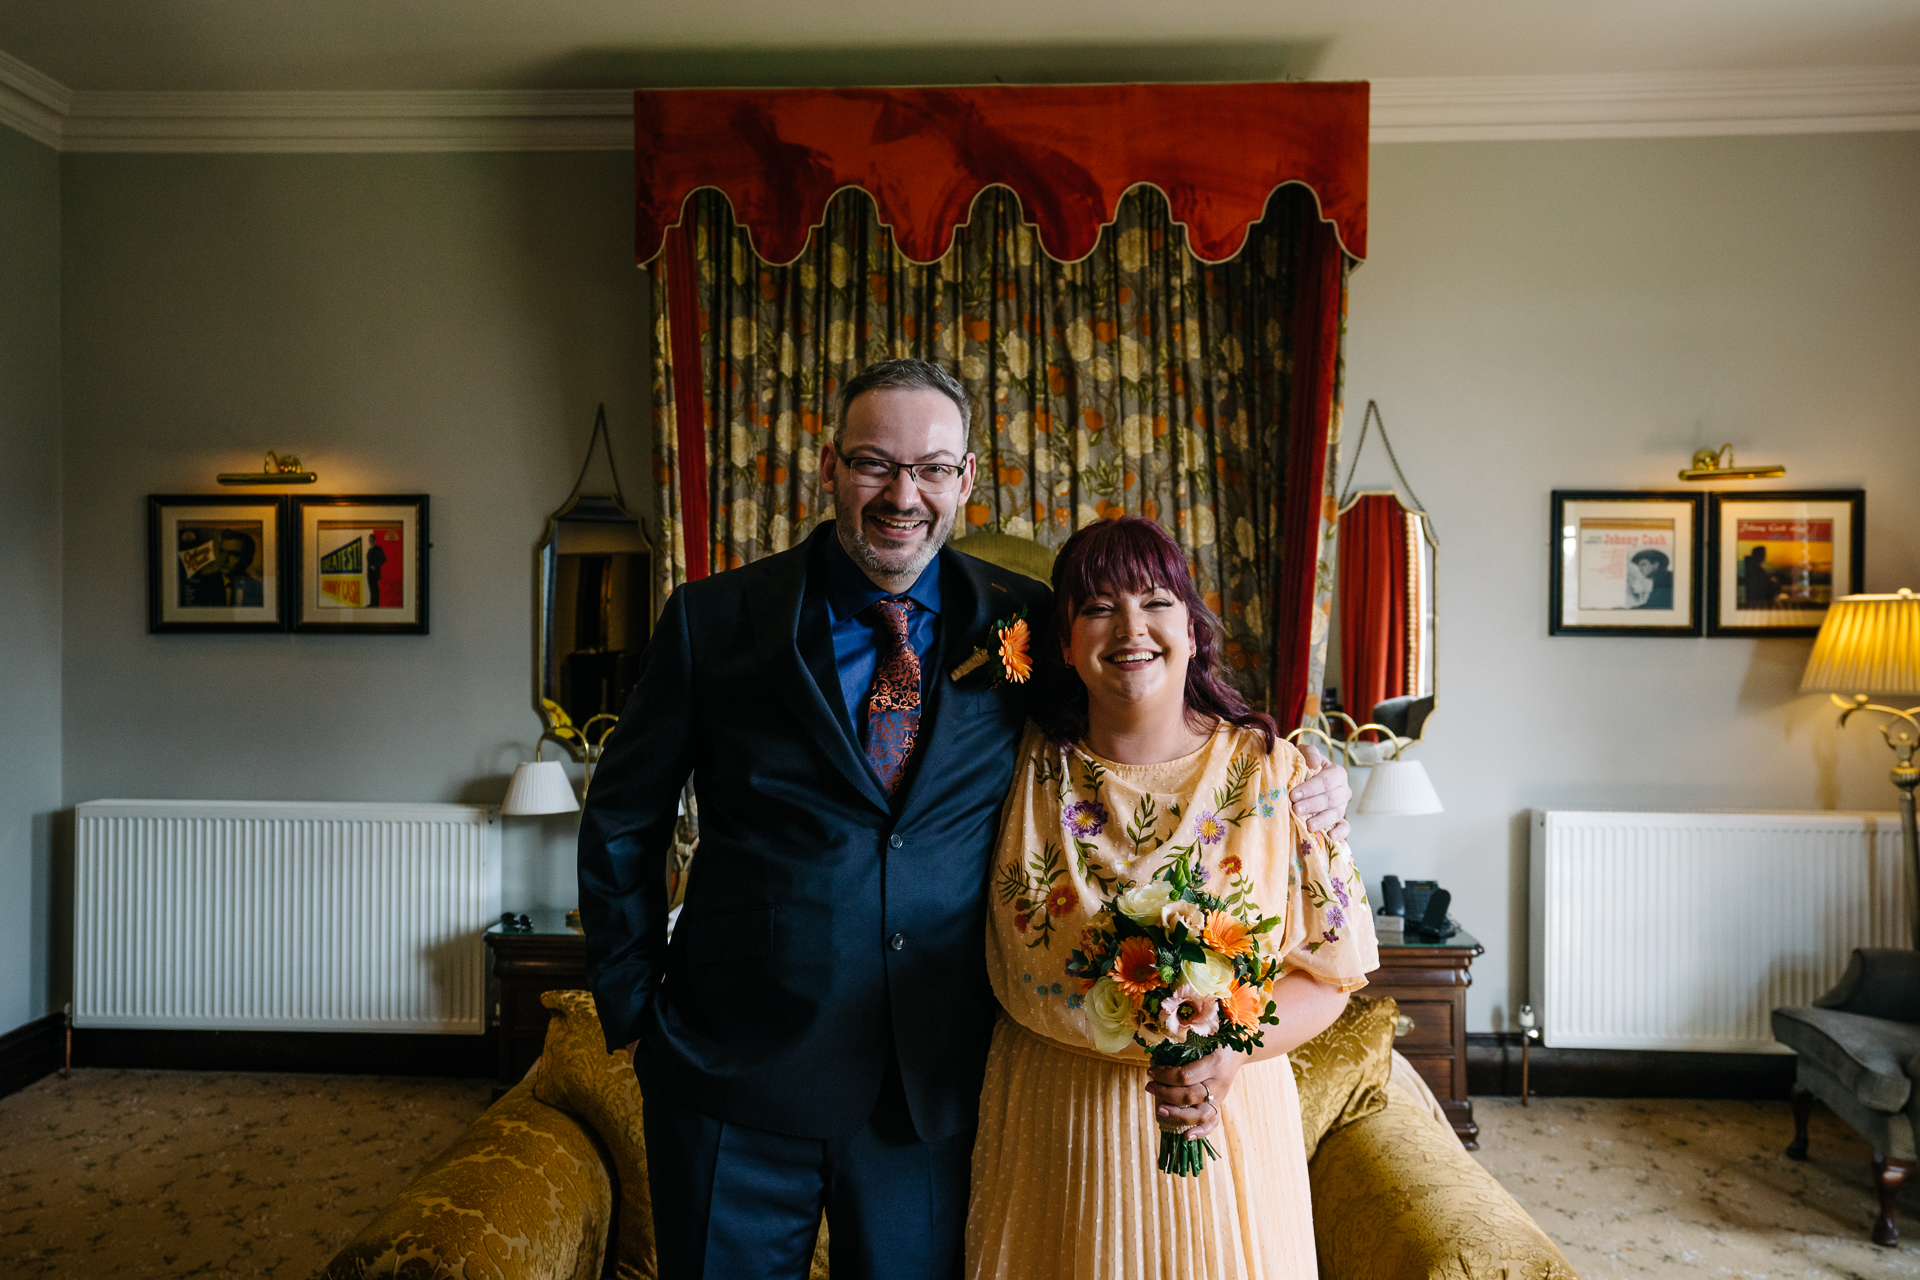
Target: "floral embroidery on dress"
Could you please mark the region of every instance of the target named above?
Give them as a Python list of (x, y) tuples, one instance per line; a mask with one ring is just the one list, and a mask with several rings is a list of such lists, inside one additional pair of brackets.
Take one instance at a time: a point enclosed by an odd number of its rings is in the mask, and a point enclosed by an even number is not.
[(1096, 800), (1079, 800), (1067, 805), (1063, 812), (1063, 822), (1075, 838), (1090, 840), (1100, 835), (1109, 819), (1105, 806)]
[(1079, 897), (1070, 880), (1063, 880), (1067, 873), (1060, 847), (1049, 840), (1040, 852), (1030, 854), (1025, 862), (1013, 861), (1003, 866), (999, 878), (999, 895), (1003, 904), (1013, 907), (1015, 929), (1022, 934), (1033, 933), (1035, 937), (1025, 945), (1029, 947), (1050, 947), (1055, 918), (1077, 909)]

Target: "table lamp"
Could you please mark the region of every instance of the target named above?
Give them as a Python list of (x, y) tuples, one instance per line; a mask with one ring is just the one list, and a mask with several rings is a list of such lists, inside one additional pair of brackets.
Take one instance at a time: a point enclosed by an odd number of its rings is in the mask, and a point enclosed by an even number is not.
[(1907, 698), (1920, 695), (1920, 596), (1905, 587), (1894, 594), (1845, 596), (1834, 602), (1820, 628), (1800, 686), (1802, 692), (1827, 692), (1841, 709), (1840, 726), (1862, 710), (1884, 717), (1880, 732), (1896, 757), (1891, 780), (1899, 790), (1909, 916), (1915, 949), (1920, 949), (1920, 837), (1916, 836), (1915, 789), (1920, 782), (1920, 766), (1915, 763), (1916, 746), (1920, 746), (1920, 705), (1902, 709), (1870, 702), (1872, 693)]
[(1445, 811), (1423, 764), (1417, 761), (1395, 758), (1381, 761), (1371, 767), (1370, 775), (1355, 810), (1359, 814), (1387, 816), (1407, 816), (1439, 813)]
[(577, 811), (580, 805), (563, 765), (558, 761), (542, 761), (536, 752), (536, 761), (519, 763), (516, 767), (500, 812), (506, 816), (529, 816)]

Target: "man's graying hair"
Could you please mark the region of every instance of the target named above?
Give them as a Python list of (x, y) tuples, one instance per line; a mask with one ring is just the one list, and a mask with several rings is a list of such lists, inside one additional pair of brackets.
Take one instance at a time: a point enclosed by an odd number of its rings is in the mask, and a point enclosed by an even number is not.
[(841, 390), (838, 417), (833, 442), (837, 452), (843, 443), (849, 407), (860, 395), (871, 391), (889, 389), (921, 389), (941, 392), (953, 402), (959, 412), (964, 434), (970, 434), (971, 404), (964, 388), (952, 375), (938, 365), (918, 359), (905, 358), (882, 361), (869, 366), (849, 380)]

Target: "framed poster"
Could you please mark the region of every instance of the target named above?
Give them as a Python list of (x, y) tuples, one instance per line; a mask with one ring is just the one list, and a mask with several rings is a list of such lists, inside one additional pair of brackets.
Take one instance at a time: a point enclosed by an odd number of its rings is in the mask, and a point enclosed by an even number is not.
[(1832, 600), (1862, 591), (1864, 556), (1864, 490), (1857, 490), (1712, 492), (1709, 505), (1707, 635), (1712, 636), (1815, 636)]
[(290, 522), (296, 543), (295, 568), (288, 574), (294, 590), (293, 629), (299, 632), (426, 634), (428, 630), (428, 496), (422, 495), (316, 496), (294, 496)]
[(148, 495), (148, 632), (278, 632), (287, 629), (288, 610), (283, 570), (283, 547), (287, 531), (287, 499), (254, 495)]
[(1701, 633), (1703, 493), (1616, 491), (1554, 491), (1551, 496), (1549, 635), (1660, 636), (1695, 636)]

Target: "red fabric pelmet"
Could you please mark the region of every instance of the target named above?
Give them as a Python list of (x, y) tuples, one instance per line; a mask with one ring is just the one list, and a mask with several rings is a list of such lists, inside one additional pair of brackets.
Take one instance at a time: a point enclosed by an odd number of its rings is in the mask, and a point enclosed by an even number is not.
[(1189, 229), (1189, 249), (1204, 262), (1236, 257), (1276, 187), (1298, 182), (1311, 188), (1347, 256), (1365, 257), (1369, 87), (1363, 83), (1294, 84), (1020, 87), (915, 89), (638, 91), (635, 98), (637, 254), (643, 264), (659, 254), (666, 228), (679, 222), (686, 197), (703, 186), (723, 190), (761, 258), (778, 265), (797, 259), (835, 192), (851, 185), (868, 191), (906, 258), (923, 264), (943, 257), (981, 190), (998, 183), (1016, 192), (1049, 257), (1074, 262), (1090, 253), (1127, 189), (1149, 183), (1166, 194), (1172, 217)]

